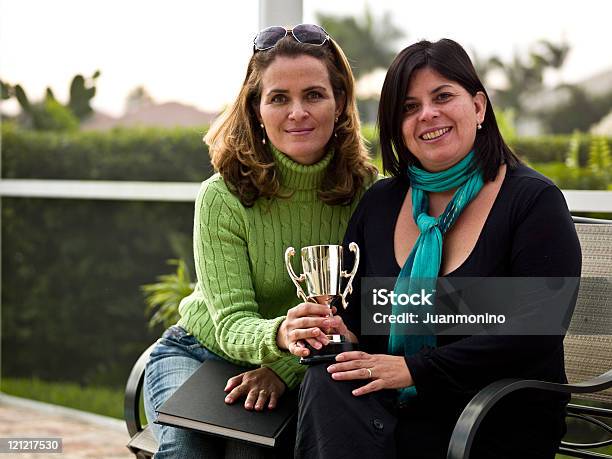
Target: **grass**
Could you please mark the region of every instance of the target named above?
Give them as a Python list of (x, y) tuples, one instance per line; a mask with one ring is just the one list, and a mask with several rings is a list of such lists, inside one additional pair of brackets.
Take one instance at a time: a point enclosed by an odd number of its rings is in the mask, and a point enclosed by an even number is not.
[(115, 389), (103, 387), (84, 387), (74, 383), (44, 381), (37, 379), (26, 379), (2, 378), (0, 386), (0, 390), (6, 394), (63, 406), (119, 419), (123, 419), (123, 411), (124, 391), (120, 389)]

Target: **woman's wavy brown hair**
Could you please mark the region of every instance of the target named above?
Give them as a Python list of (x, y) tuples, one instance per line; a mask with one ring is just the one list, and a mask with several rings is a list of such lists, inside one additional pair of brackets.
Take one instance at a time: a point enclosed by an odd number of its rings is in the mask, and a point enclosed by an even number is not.
[(348, 205), (362, 186), (373, 179), (378, 170), (370, 163), (361, 133), (354, 91), (354, 78), (346, 57), (338, 45), (331, 39), (320, 47), (297, 42), (290, 34), (269, 50), (255, 52), (249, 61), (246, 76), (237, 98), (213, 124), (204, 139), (208, 145), (213, 167), (221, 174), (230, 189), (240, 200), (244, 206), (251, 207), (259, 197), (283, 197), (273, 156), (267, 146), (262, 143), (262, 133), (256, 111), (260, 103), (262, 74), (277, 56), (297, 57), (303, 55), (315, 57), (325, 63), (336, 100), (345, 99), (344, 107), (335, 128), (335, 135), (331, 136), (326, 149), (333, 148), (335, 153), (318, 190), (319, 199), (331, 205)]

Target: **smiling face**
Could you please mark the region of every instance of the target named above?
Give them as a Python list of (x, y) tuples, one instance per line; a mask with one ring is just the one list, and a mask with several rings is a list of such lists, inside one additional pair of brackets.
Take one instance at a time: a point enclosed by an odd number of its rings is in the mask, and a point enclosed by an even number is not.
[(296, 162), (307, 165), (317, 163), (325, 155), (325, 148), (334, 131), (335, 118), (341, 114), (343, 101), (336, 101), (331, 84), (328, 71), (323, 61), (307, 55), (301, 55), (296, 57), (279, 56), (262, 72), (261, 95), (258, 113), (260, 120), (264, 125), (268, 139), (277, 148)]
[(424, 68), (413, 72), (404, 103), (404, 118), (401, 126), (403, 139), (406, 146), (426, 170), (434, 172), (448, 169), (465, 157), (473, 147), (478, 125), (483, 122), (486, 108), (486, 97), (481, 91), (472, 97), (458, 82), (449, 80), (430, 68)]

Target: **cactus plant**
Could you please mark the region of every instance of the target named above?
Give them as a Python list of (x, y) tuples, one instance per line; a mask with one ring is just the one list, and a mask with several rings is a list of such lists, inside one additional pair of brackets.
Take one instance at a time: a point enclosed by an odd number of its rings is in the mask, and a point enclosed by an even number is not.
[(14, 87), (9, 84), (4, 82), (5, 81), (0, 80), (0, 99), (3, 100), (7, 100), (14, 96)]
[(73, 113), (79, 120), (83, 120), (93, 112), (90, 103), (96, 93), (95, 81), (100, 75), (100, 71), (98, 70), (86, 81), (82, 75), (76, 75), (73, 79), (70, 86), (70, 98), (68, 104), (68, 106)]
[(23, 112), (27, 114), (31, 114), (32, 110), (32, 106), (26, 94), (24, 89), (19, 84), (14, 87), (15, 96), (21, 107)]
[(97, 70), (87, 83), (81, 75), (74, 76), (71, 86), (71, 95), (69, 104), (65, 106), (57, 100), (51, 88), (46, 89), (45, 97), (42, 101), (34, 103), (30, 101), (23, 87), (18, 84), (13, 86), (0, 80), (1, 94), (2, 101), (15, 97), (21, 108), (21, 112), (16, 119), (23, 127), (36, 130), (45, 130), (68, 131), (77, 129), (79, 125), (79, 120), (92, 113), (90, 103), (95, 94), (95, 88), (94, 83), (100, 74)]

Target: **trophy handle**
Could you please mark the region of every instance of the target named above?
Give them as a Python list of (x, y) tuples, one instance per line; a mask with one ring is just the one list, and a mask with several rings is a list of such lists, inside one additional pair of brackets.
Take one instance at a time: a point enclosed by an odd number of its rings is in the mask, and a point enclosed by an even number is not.
[(346, 296), (353, 292), (352, 283), (355, 276), (359, 265), (360, 259), (360, 251), (358, 245), (354, 242), (349, 243), (349, 250), (355, 253), (355, 259), (353, 268), (350, 273), (342, 271), (340, 276), (348, 278), (347, 286), (344, 291), (341, 295), (343, 308), (346, 309), (347, 307)]
[(295, 249), (292, 247), (287, 247), (285, 254), (285, 260), (286, 268), (288, 272), (291, 279), (297, 288), (296, 293), (304, 302), (308, 302), (308, 299), (305, 294), (300, 284), (302, 282), (306, 279), (304, 273), (299, 276), (296, 275), (291, 264), (291, 259), (295, 254)]

